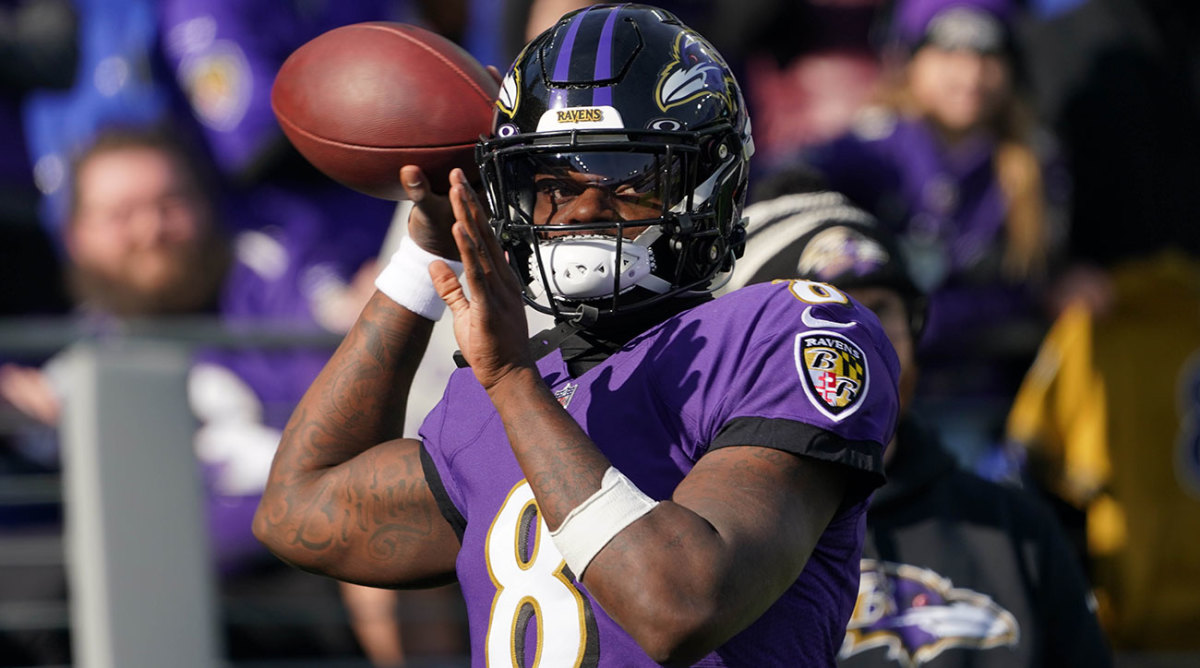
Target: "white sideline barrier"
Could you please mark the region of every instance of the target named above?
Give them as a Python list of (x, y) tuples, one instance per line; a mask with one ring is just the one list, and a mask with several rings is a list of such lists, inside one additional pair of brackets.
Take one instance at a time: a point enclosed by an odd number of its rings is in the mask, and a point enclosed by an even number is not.
[(198, 468), (191, 445), (195, 424), (186, 399), (186, 373), (191, 360), (187, 346), (140, 342), (136, 345), (87, 343), (74, 344), (67, 354), (71, 396), (65, 404), (63, 436), (66, 557), (71, 594), (72, 651), (78, 668), (213, 668), (221, 663), (216, 607), (215, 578), (210, 560)]

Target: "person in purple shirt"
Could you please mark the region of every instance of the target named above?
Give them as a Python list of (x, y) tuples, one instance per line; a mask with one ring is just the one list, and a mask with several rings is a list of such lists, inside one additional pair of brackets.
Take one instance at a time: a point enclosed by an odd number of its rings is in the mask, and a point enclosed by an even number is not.
[[(473, 665), (654, 666), (833, 666), (857, 592), (867, 499), (882, 482), (882, 454), (897, 422), (898, 360), (876, 316), (828, 284), (786, 280), (711, 299), (744, 240), (741, 216), (753, 143), (740, 91), (723, 59), (706, 40), (661, 9), (639, 5), (599, 5), (568, 14), (529, 45), (502, 80), (495, 127), (478, 148), (491, 221), (460, 170), (452, 174), (448, 200), (434, 195), (419, 166), (406, 166), (399, 176), (415, 204), (408, 237), (375, 282), (378, 290), (293, 414), (276, 455), (254, 531), (281, 558), (303, 569), (374, 586), (421, 587), (457, 579), (466, 598)], [(411, 380), (437, 318), (450, 307), (463, 362), (415, 439), (400, 437)], [(555, 315), (558, 325), (529, 339), (523, 305)]]
[(861, 111), (851, 131), (827, 143), (807, 149), (800, 158), (822, 173), (830, 189), (843, 192), (897, 235), (912, 260), (914, 279), (930, 299), (929, 322), (918, 350), (925, 365), (921, 393), (923, 400), (962, 399), (948, 414), (961, 415), (981, 407), (978, 428), (964, 429), (957, 441), (965, 444), (969, 431), (976, 430), (971, 450), (983, 449), (1000, 433), (1005, 408), (1034, 353), (1047, 321), (1047, 293), (1054, 277), (1052, 269), (1062, 257), (1069, 179), (1051, 137), (1037, 127), (1023, 91), (1024, 78), (1013, 32), (1018, 6), (1010, 0), (902, 0), (893, 11), (890, 46), (885, 61), (892, 65), (878, 103)]
[[(272, 326), (317, 336), (325, 323), (345, 321), (344, 311), (357, 311), (370, 293), (354, 298), (355, 255), (328, 243), (320, 216), (306, 216), (307, 209), (282, 206), (290, 199), (263, 209), (231, 202), (224, 207), (209, 173), (174, 132), (141, 128), (106, 128), (74, 164), (69, 219), (63, 226), (69, 261), (69, 280), (84, 328), (102, 336), (128, 319), (208, 316), (228, 327)], [(187, 397), (198, 424), (192, 443), (202, 472), (212, 554), (226, 595), (266, 594), (280, 584), (302, 589), (327, 583), (316, 578), (306, 584), (290, 569), (282, 568), (252, 535), (250, 526), (284, 422), (331, 352), (327, 345), (266, 350), (247, 346), (209, 346), (199, 343), (188, 377)], [(40, 368), (0, 365), (0, 398), (37, 420), (55, 427), (68, 392), (57, 359)], [(229, 649), (233, 657), (270, 656), (285, 647), (291, 656), (357, 652), (346, 625), (284, 644), (263, 629), (231, 623)], [(259, 221), (232, 234), (223, 222), (231, 214)], [(338, 606), (336, 587), (327, 587), (326, 605)], [(370, 288), (373, 272), (359, 277), (359, 285)]]

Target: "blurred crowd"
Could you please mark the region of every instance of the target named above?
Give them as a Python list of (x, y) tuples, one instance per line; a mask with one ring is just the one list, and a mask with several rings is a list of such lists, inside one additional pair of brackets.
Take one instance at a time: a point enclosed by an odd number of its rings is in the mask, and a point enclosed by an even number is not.
[[(1046, 529), (1033, 539), (1069, 585), (1075, 568), (1106, 638), (1117, 653), (1200, 651), (1200, 161), (1200, 4), (1165, 0), (665, 0), (657, 3), (708, 37), (729, 61), (745, 89), (755, 137), (748, 249), (735, 283), (821, 273), (805, 263), (820, 226), (835, 220), (880, 231), (879, 243), (902, 258), (903, 286), (912, 367), (908, 440), (937, 440), (942, 446), (922, 465), (956, 471), (956, 490), (985, 484), (997, 506), (1046, 509)], [(338, 3), (237, 0), (0, 0), (0, 247), (0, 318), (68, 317), (93, 333), (115, 331), (127, 319), (206, 315), (228, 325), (256, 323), (337, 334), (348, 328), (372, 291), (377, 261), (403, 232), (403, 206), (352, 192), (316, 172), (285, 140), (270, 109), (270, 84), (282, 61), (299, 45), (333, 27), (370, 19), (414, 22), (453, 38), (483, 63), (504, 70), (524, 43), (581, 0), (368, 0)], [(283, 424), (330, 350), (198, 347), (188, 384), (218, 574), (227, 611), (242, 597), (304, 591), (316, 605), (342, 611), (314, 633), (286, 626), (225, 626), (230, 659), (360, 656), (378, 666), (468, 653), (454, 589), (399, 593), (339, 585), (282, 565), (251, 537), (250, 520)], [(0, 348), (0, 475), (55, 473), (60, 467), (55, 432), (67, 394), (56, 354), (16, 353)], [(71, 660), (66, 629), (0, 630), (0, 666), (65, 664)], [(37, 578), (0, 572), (0, 598), (67, 597), (62, 574)], [(58, 523), (58, 513), (0, 509), (0, 538)], [(1053, 606), (1032, 603), (1026, 635), (1052, 645)], [(424, 375), (431, 401), (453, 362), (446, 358)], [(868, 571), (884, 578), (897, 555), (882, 548)], [(893, 507), (878, 510), (891, 532), (906, 523)], [(896, 478), (923, 484), (910, 459)], [(843, 232), (820, 252), (848, 253)], [(939, 501), (945, 514), (957, 503), (949, 491)], [(412, 431), (428, 404), (409, 410)], [(1069, 665), (1032, 657), (1027, 665)]]

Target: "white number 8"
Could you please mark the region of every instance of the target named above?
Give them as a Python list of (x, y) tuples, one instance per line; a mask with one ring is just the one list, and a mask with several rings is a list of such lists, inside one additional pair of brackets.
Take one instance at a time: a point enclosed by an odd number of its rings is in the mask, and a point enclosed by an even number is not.
[[(528, 484), (523, 479), (510, 492), (489, 528), (485, 546), (485, 558), (496, 593), (493, 600), (486, 641), (486, 655), (488, 668), (524, 668), (569, 666), (578, 667), (583, 665), (589, 632), (590, 604), (564, 574), (565, 562), (549, 537), (549, 531), (541, 517)], [(536, 623), (536, 648), (533, 663), (526, 665), (526, 640), (531, 623)]]

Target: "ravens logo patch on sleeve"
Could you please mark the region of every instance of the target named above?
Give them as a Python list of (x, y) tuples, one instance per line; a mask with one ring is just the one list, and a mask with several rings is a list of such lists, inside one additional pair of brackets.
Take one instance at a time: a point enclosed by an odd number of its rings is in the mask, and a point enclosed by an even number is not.
[(868, 390), (869, 378), (867, 358), (862, 349), (843, 335), (831, 331), (818, 330), (797, 334), (795, 341), (795, 363), (809, 399), (820, 412), (831, 419), (839, 421), (854, 413), (863, 402)]

